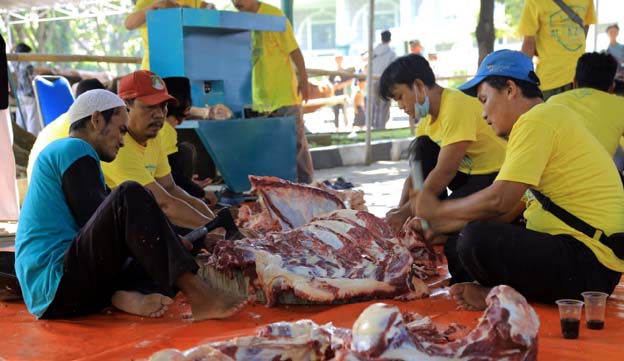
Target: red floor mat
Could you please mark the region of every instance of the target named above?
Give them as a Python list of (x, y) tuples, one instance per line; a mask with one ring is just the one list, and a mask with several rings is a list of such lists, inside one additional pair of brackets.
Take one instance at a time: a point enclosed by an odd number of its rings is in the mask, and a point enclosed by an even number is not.
[[(190, 310), (183, 297), (178, 297), (170, 312), (160, 319), (149, 319), (132, 316), (113, 310), (107, 310), (93, 316), (63, 321), (36, 321), (21, 302), (0, 302), (0, 359), (13, 360), (128, 360), (144, 358), (163, 348), (187, 349), (202, 343), (254, 333), (257, 326), (277, 321), (292, 321), (303, 318), (309, 318), (320, 324), (331, 321), (338, 326), (349, 327), (363, 310), (373, 302), (336, 306), (282, 306), (274, 308), (267, 308), (261, 305), (248, 306), (242, 312), (227, 320), (193, 323), (186, 316)], [(539, 350), (539, 360), (624, 360), (624, 283), (621, 283), (608, 301), (607, 316), (604, 329), (597, 331), (587, 329), (583, 323), (578, 340), (566, 340), (561, 337), (558, 314), (555, 306), (532, 304), (540, 317)], [(435, 322), (444, 323), (457, 322), (473, 328), (482, 312), (457, 311), (444, 289), (437, 289), (430, 298), (407, 302), (383, 301), (398, 305), (401, 309), (414, 311), (431, 317)]]

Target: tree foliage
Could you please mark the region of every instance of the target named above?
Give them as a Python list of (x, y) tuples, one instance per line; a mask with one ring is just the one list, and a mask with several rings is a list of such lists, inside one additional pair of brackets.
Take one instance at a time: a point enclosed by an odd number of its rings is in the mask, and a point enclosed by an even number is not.
[(497, 32), (495, 28), (493, 16), (495, 2), (505, 6), (505, 11), (506, 23), (511, 32), (515, 34), (518, 27), (524, 2), (523, 0), (481, 0), (479, 19), (476, 31), (476, 36), (479, 53), (479, 65), (487, 54), (493, 51)]
[[(49, 54), (81, 54), (119, 56), (142, 56), (142, 46), (139, 32), (126, 30), (123, 23), (127, 14), (121, 14), (104, 17), (97, 17), (69, 20), (34, 22), (14, 25), (11, 29), (14, 43), (23, 42), (32, 47), (34, 52)], [(87, 70), (105, 70), (112, 71), (118, 74), (123, 74), (135, 70), (137, 66), (133, 64), (115, 64), (87, 62), (80, 63), (52, 63), (45, 66), (56, 66)]]

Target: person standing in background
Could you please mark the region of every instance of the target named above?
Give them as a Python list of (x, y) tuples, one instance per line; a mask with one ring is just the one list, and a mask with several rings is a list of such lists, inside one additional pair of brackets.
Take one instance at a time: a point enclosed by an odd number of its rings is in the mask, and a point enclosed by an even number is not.
[[(380, 77), (389, 64), (396, 58), (396, 52), (390, 47), (391, 37), (390, 31), (386, 30), (381, 33), (381, 44), (379, 44), (374, 48), (372, 57), (369, 58), (372, 62), (373, 77)], [(372, 118), (372, 127), (375, 129), (384, 129), (389, 118), (390, 101), (379, 96), (379, 80), (373, 80), (371, 85), (373, 86), (373, 95), (371, 100), (373, 101)]]
[[(252, 91), (254, 110), (275, 117), (293, 116), (296, 121), (297, 140), (296, 144), (297, 178), (298, 183), (312, 183), (314, 174), (313, 165), (305, 133), (302, 108), (302, 101), (308, 101), (308, 78), (303, 55), (295, 38), (290, 21), (286, 20), (286, 28), (284, 32), (252, 31)], [(276, 7), (256, 0), (231, 0), (237, 11), (285, 17), (284, 13)]]
[[(346, 77), (338, 75), (330, 75), (329, 78), (330, 83), (332, 83), (334, 88), (334, 96), (340, 96), (344, 95), (344, 90), (351, 82), (352, 77)], [(344, 120), (345, 128), (348, 124), (347, 115), (345, 111), (346, 109), (345, 105), (341, 103), (342, 104), (336, 104), (332, 106), (334, 114), (334, 123), (336, 132), (340, 131), (339, 130), (339, 118), (340, 112), (342, 109)], [(345, 71), (342, 65), (344, 58), (340, 53), (335, 56), (336, 68), (337, 71)]]
[[(17, 95), (19, 103), (19, 108), (16, 114), (16, 123), (35, 136), (41, 131), (42, 127), (38, 112), (32, 83), (35, 76), (35, 69), (31, 62), (20, 61), (14, 63), (13, 67), (18, 79), (17, 90)], [(18, 43), (13, 50), (17, 53), (30, 53), (33, 48), (23, 43)]]
[(615, 77), (615, 87), (614, 92), (619, 95), (624, 94), (624, 45), (617, 42), (617, 38), (619, 34), (619, 27), (617, 24), (613, 24), (608, 26), (606, 30), (610, 41), (608, 46), (607, 51), (610, 54), (615, 58), (618, 63), (618, 66)]
[[(558, 1), (525, 0), (519, 27), (519, 32), (523, 37), (522, 52), (531, 58), (536, 55), (538, 59), (536, 70), (537, 75), (541, 82), (539, 85), (545, 101), (551, 96), (571, 89), (577, 61), (581, 55), (585, 52), (587, 32), (590, 24), (596, 24), (596, 18), (593, 0), (567, 0), (559, 6)], [(575, 15), (574, 19), (565, 12), (569, 9)]]

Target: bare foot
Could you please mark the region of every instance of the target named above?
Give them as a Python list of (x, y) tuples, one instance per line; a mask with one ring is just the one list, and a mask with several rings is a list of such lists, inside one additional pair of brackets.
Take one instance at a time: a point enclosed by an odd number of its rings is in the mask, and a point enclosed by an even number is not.
[(145, 295), (135, 291), (121, 291), (121, 290), (114, 293), (111, 299), (113, 306), (125, 312), (136, 315), (154, 318), (161, 317), (167, 310), (169, 305), (173, 303), (173, 299), (158, 293), (154, 293)]
[(477, 283), (469, 282), (465, 282), (452, 285), (449, 290), (449, 293), (453, 299), (457, 302), (459, 307), (466, 310), (483, 310), (487, 307), (485, 300), (491, 288), (485, 287)]
[(212, 294), (212, 299), (204, 302), (196, 303), (191, 302), (191, 306), (193, 317), (193, 321), (200, 321), (208, 319), (220, 319), (229, 317), (239, 312), (246, 306), (249, 301), (241, 298), (218, 293), (216, 290)]
[(209, 319), (215, 319), (226, 318), (238, 312), (247, 304), (249, 300), (224, 293), (213, 288), (194, 274), (187, 273), (181, 276), (178, 280), (178, 285), (185, 294), (190, 303), (194, 321), (199, 321)]

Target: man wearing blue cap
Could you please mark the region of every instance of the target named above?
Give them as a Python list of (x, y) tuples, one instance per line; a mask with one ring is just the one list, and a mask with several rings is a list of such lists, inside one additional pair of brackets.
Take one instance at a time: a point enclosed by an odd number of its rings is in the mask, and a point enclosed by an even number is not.
[[(436, 233), (461, 230), (456, 249), (460, 265), (476, 282), (459, 283), (452, 286), (450, 292), (460, 305), (469, 309), (485, 308), (485, 297), (490, 288), (502, 284), (510, 285), (531, 300), (549, 303), (561, 298), (580, 298), (583, 291), (590, 290), (612, 293), (624, 270), (624, 239), (613, 235), (624, 231), (624, 191), (612, 160), (599, 143), (582, 125), (579, 116), (564, 106), (543, 102), (538, 80), (530, 59), (519, 51), (501, 50), (488, 55), (480, 66), (475, 78), (459, 88), (465, 92), (479, 98), (483, 105), (483, 116), (498, 135), (509, 139), (504, 163), (494, 183), (481, 191), (461, 199), (439, 201), (435, 194), (423, 190), (416, 201), (413, 210), (416, 215), (429, 221), (430, 229), (424, 233), (429, 238)], [(507, 214), (515, 208), (526, 193), (527, 201), (525, 213), (527, 227), (493, 222), (496, 218)], [(423, 230), (419, 221), (413, 221), (414, 228)]]

